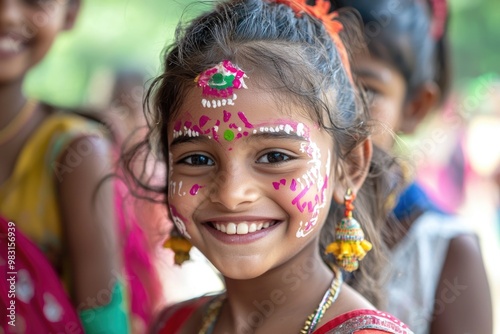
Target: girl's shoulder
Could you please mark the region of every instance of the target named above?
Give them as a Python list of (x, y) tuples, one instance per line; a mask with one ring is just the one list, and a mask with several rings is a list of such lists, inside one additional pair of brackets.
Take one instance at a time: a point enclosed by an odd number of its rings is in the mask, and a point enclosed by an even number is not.
[(318, 329), (314, 331), (314, 334), (347, 334), (354, 333), (358, 334), (381, 333), (387, 333), (410, 334), (412, 333), (406, 325), (394, 316), (385, 312), (378, 311), (373, 305), (354, 289), (347, 284), (343, 284), (342, 289), (337, 300), (327, 312), (325, 315), (324, 320), (319, 323)]
[[(30, 148), (35, 151), (48, 152), (48, 161), (58, 161), (61, 156), (68, 148), (71, 144), (79, 139), (91, 137), (99, 137), (107, 142), (111, 142), (112, 137), (107, 125), (96, 117), (93, 117), (94, 113), (85, 114), (81, 113), (77, 110), (71, 110), (45, 105), (47, 111), (47, 115), (43, 121), (37, 128), (31, 137), (25, 148)], [(84, 150), (83, 144), (79, 149)]]
[(354, 333), (365, 334), (374, 333), (409, 334), (413, 333), (406, 325), (395, 317), (387, 313), (371, 309), (358, 309), (342, 314), (327, 322), (314, 332), (314, 334), (345, 334)]
[(203, 312), (206, 306), (218, 296), (205, 296), (193, 299), (169, 306), (162, 310), (154, 323), (150, 332), (152, 334), (171, 334), (184, 333), (180, 331), (187, 325), (189, 319), (189, 324), (197, 325), (197, 324), (201, 323)]

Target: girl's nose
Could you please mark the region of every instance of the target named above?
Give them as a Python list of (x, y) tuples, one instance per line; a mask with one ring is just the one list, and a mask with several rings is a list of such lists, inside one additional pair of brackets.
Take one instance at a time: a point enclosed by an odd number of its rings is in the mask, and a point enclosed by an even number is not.
[(249, 175), (245, 168), (232, 168), (230, 171), (222, 170), (218, 172), (212, 184), (209, 195), (211, 202), (220, 204), (230, 211), (236, 211), (244, 209), (248, 205), (254, 203), (259, 197), (258, 185), (255, 179)]

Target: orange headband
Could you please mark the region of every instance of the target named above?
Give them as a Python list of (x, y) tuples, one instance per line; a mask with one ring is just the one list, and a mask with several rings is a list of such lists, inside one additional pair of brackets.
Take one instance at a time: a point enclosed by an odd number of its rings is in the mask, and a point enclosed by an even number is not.
[(275, 0), (273, 2), (287, 5), (295, 12), (297, 17), (301, 17), (302, 13), (306, 13), (309, 15), (322, 21), (327, 31), (331, 37), (338, 51), (346, 72), (351, 82), (353, 82), (349, 61), (346, 49), (339, 35), (339, 33), (344, 29), (342, 23), (336, 19), (338, 17), (338, 13), (334, 11), (330, 13), (331, 4), (329, 0), (316, 0), (315, 6), (307, 5), (306, 0)]

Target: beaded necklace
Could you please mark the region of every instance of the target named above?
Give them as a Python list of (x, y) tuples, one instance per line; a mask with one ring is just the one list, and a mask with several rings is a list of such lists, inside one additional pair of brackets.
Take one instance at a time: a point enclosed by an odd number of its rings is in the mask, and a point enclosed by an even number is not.
[[(341, 285), (343, 281), (341, 273), (337, 267), (333, 267), (333, 269), (335, 276), (330, 286), (325, 293), (320, 303), (313, 313), (308, 316), (303, 327), (298, 334), (312, 334), (317, 325), (325, 314), (327, 309), (333, 304), (338, 297)], [(225, 297), (224, 295), (220, 295), (210, 302), (202, 322), (202, 326), (198, 334), (212, 334), (217, 319), (220, 313)]]

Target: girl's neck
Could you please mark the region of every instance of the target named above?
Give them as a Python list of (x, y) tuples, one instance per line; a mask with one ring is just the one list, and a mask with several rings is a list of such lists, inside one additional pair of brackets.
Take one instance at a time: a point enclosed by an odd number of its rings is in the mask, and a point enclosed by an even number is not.
[(1, 107), (0, 114), (0, 129), (4, 129), (15, 117), (22, 108), (26, 101), (26, 99), (22, 91), (23, 80), (22, 78), (16, 81), (4, 84), (0, 84), (0, 103)]
[[(238, 280), (226, 279), (227, 299), (222, 308), (219, 323), (225, 330), (232, 329), (234, 333), (240, 333), (249, 327), (257, 333), (266, 332), (278, 325), (272, 323), (272, 319), (286, 319), (292, 328), (303, 326), (307, 316), (317, 308), (319, 302), (332, 283), (333, 273), (321, 259), (316, 246), (306, 254), (290, 260), (285, 264), (257, 278), (250, 280)], [(263, 320), (262, 324), (258, 322), (259, 318)]]

